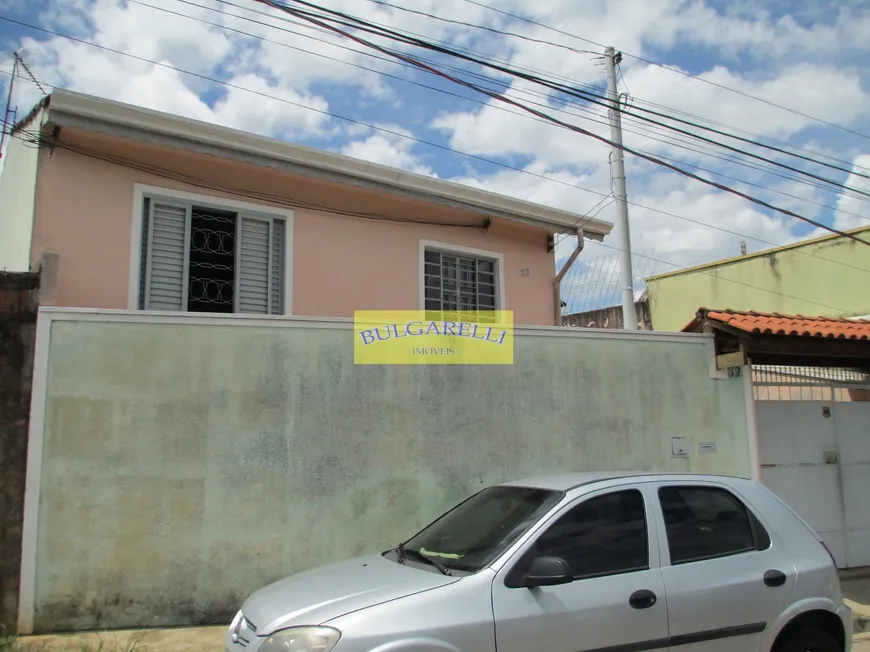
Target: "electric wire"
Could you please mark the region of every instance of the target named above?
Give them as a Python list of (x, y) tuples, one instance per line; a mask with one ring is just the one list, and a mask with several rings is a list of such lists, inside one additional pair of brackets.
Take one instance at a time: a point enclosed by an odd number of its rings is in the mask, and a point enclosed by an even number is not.
[[(259, 39), (311, 54), (315, 56), (323, 57), (331, 60), (367, 70), (395, 79), (411, 84), (471, 101), (487, 106), (505, 111), (504, 107), (498, 107), (479, 100), (440, 89), (385, 73), (381, 71), (376, 70), (317, 53), (276, 41), (223, 26), (209, 21), (205, 21), (199, 18), (178, 13), (137, 0), (130, 0), (131, 2), (154, 9), (171, 13), (194, 20), (200, 21), (218, 28), (231, 30), (253, 38)], [(392, 61), (390, 59), (338, 44), (333, 41), (329, 41), (291, 30), (241, 16), (222, 11), (213, 7), (207, 7), (185, 0), (176, 0), (176, 1), (196, 7), (218, 12), (224, 15), (242, 19), (261, 25), (325, 43), (356, 53), (372, 57), (381, 61)], [(695, 149), (696, 152), (722, 160), (731, 161), (737, 164), (756, 169), (768, 171), (770, 174), (801, 183), (806, 183), (815, 187), (830, 192), (834, 192), (825, 185), (816, 182), (804, 180), (756, 165), (738, 159), (726, 158), (711, 152)], [(257, 14), (285, 20), (295, 25), (303, 25), (322, 33), (328, 33), (328, 30), (320, 29), (313, 26), (291, 20), (282, 16), (274, 16), (268, 12), (258, 11), (240, 6), (226, 0), (218, 0), (218, 2), (257, 13)], [(431, 60), (420, 57), (416, 57), (421, 61), (435, 65), (439, 65), (443, 68), (455, 70), (490, 82), (496, 82), (491, 78), (466, 69), (444, 64), (437, 64)], [(526, 95), (535, 95), (549, 100), (550, 95), (533, 89), (528, 89), (514, 88), (514, 92)], [(534, 102), (534, 104), (565, 113), (584, 119), (585, 117), (569, 111), (555, 107), (549, 104), (545, 104)], [(586, 106), (584, 106), (569, 100), (567, 104), (580, 110), (598, 116)], [(636, 118), (630, 118), (630, 113), (623, 112), (625, 121), (638, 122)], [(838, 188), (844, 189), (847, 194), (850, 192), (851, 188), (838, 184)], [(414, 66), (400, 61), (399, 65), (408, 68), (414, 68)], [(675, 138), (675, 142), (689, 143), (683, 139)], [(644, 128), (660, 131), (645, 124)], [(523, 115), (509, 110), (507, 112), (517, 115)], [(850, 171), (834, 166), (837, 169), (846, 172)], [(858, 166), (852, 166), (856, 169), (865, 169)], [(848, 161), (839, 161), (847, 165)], [(769, 163), (768, 159), (760, 159)], [(487, 87), (491, 90), (495, 90), (490, 86)], [(866, 195), (870, 199), (870, 193)], [(627, 130), (631, 133), (638, 133)], [(572, 83), (576, 86), (576, 81)], [(369, 0), (374, 2), (377, 0)]]
[[(276, 20), (303, 27), (308, 30), (324, 34), (333, 34), (329, 31), (304, 22), (294, 20), (284, 15), (278, 15), (237, 4), (228, 0), (215, 0), (215, 2)], [(632, 97), (633, 102), (642, 103), (691, 118), (760, 138), (748, 131), (639, 98)], [(804, 152), (866, 171), (870, 169), (820, 152), (769, 138), (773, 142), (778, 142), (795, 150)], [(319, 39), (308, 34), (283, 29), (283, 31), (331, 45), (336, 47), (384, 61), (388, 59), (360, 50), (340, 45), (334, 41)], [(596, 92), (601, 92), (601, 88), (592, 84), (578, 82), (567, 77), (541, 71), (531, 67), (519, 66), (525, 70), (544, 75), (549, 74), (551, 78), (560, 79), (572, 85), (591, 89)], [(218, 10), (211, 6), (204, 6), (185, 0), (175, 0), (197, 8), (218, 11), (224, 15), (245, 20), (252, 20), (246, 17)], [(492, 79), (469, 70), (443, 64), (445, 68), (458, 70), (470, 75), (490, 80)], [(460, 48), (479, 56), (486, 56), (470, 48)], [(274, 29), (282, 28), (258, 21), (252, 21)], [(531, 89), (515, 89), (515, 91), (524, 93), (535, 92)], [(406, 34), (413, 36), (422, 36), (411, 31), (401, 30)], [(511, 62), (502, 59), (490, 58), (491, 61)], [(548, 98), (547, 93), (538, 93), (541, 97)], [(416, 57), (423, 61), (432, 62), (421, 57)], [(399, 66), (412, 67), (400, 62)]]
[[(861, 137), (870, 140), (870, 136), (849, 128), (802, 112), (797, 110), (718, 83), (659, 62), (626, 52), (622, 53), (632, 58), (690, 78), (768, 105), (776, 108), (805, 118)], [(535, 20), (493, 7), (477, 0), (463, 0), (477, 6), (545, 29), (572, 38), (603, 48), (607, 47), (592, 40), (559, 29)]]
[[(845, 169), (840, 166), (827, 163), (771, 145), (726, 132), (709, 126), (700, 125), (692, 121), (670, 115), (651, 109), (636, 106), (636, 110), (647, 112), (653, 115), (685, 124), (743, 142), (791, 156), (848, 173), (852, 173), (852, 169)], [(568, 46), (527, 37), (513, 33), (470, 23), (441, 17), (427, 12), (399, 7), (383, 0), (368, 0), (370, 2), (391, 7), (437, 20), (494, 32), (505, 35), (518, 37), (553, 46), (567, 49), (576, 52), (595, 54), (587, 50), (579, 51)], [(600, 95), (596, 95), (599, 101), (607, 99)], [(595, 101), (588, 97), (584, 95), (584, 100)], [(624, 78), (621, 68), (618, 69), (619, 74)], [(369, 24), (378, 25), (369, 21), (365, 21)], [(869, 179), (868, 175), (861, 175)]]
[[(817, 227), (856, 241), (870, 247), (870, 243), (862, 240), (849, 233), (803, 216), (793, 211), (775, 205), (719, 183), (705, 178), (662, 160), (639, 152), (631, 148), (621, 145), (587, 130), (565, 122), (532, 108), (526, 106), (499, 93), (487, 90), (469, 82), (461, 80), (433, 67), (418, 61), (412, 57), (399, 53), (393, 53), (372, 42), (352, 34), (319, 19), (272, 0), (256, 0), (260, 2), (305, 19), (365, 45), (403, 59), (430, 72), (514, 106), (564, 127), (569, 130), (591, 137), (638, 157), (670, 169), (687, 177), (729, 193), (739, 196), (751, 202), (788, 216), (804, 221)], [(317, 6), (303, 0), (292, 0), (293, 2), (307, 6)], [(330, 13), (341, 13), (330, 10), (325, 10)]]
[[(384, 37), (465, 60), (584, 100), (610, 108), (612, 104), (609, 99), (554, 82), (451, 49), (426, 40), (405, 36), (394, 30), (342, 12), (326, 8), (305, 0), (289, 0), (295, 4), (316, 9), (325, 14), (296, 9), (286, 4), (272, 0), (254, 0), (342, 34), (357, 42), (411, 63), (410, 58), (401, 53), (390, 50), (323, 22), (323, 20), (346, 26), (378, 36)], [(738, 148), (642, 115), (621, 111), (641, 120), (687, 135), (710, 144), (742, 154), (841, 188), (848, 188), (854, 192), (870, 197), (870, 193), (855, 189), (833, 180)], [(796, 154), (791, 155), (851, 174), (870, 177), (853, 171), (821, 162)], [(641, 110), (674, 121), (684, 123), (689, 122), (648, 109)], [(708, 127), (701, 127), (740, 140), (759, 145), (753, 141)], [(417, 66), (445, 77), (443, 71), (435, 71), (432, 66), (420, 66), (418, 61)], [(788, 154), (786, 150), (762, 144), (760, 146)]]
[(416, 15), (424, 16), (438, 21), (450, 24), (474, 28), (497, 34), (521, 39), (526, 41), (555, 47), (570, 51), (577, 54), (591, 54), (596, 55), (599, 53), (588, 50), (582, 50), (565, 45), (552, 42), (494, 28), (482, 25), (478, 25), (462, 21), (439, 16), (428, 12), (412, 9), (391, 3), (385, 0), (369, 0), (371, 3), (391, 8), (400, 11)]
[[(141, 0), (128, 0), (128, 2), (199, 22), (220, 29), (240, 34), (252, 38), (371, 72), (401, 82), (475, 103), (508, 113), (555, 127), (545, 120), (477, 99), (347, 61), (270, 39), (224, 25), (153, 5)], [(771, 174), (781, 178), (801, 183), (829, 192), (835, 192), (830, 188), (821, 184), (791, 176), (748, 162), (704, 150), (687, 140), (665, 134), (663, 138), (655, 138), (649, 134), (624, 128), (624, 132), (635, 134), (668, 144), (675, 144), (689, 151)], [(743, 182), (749, 185), (833, 210), (839, 210), (832, 206), (797, 196), (775, 188), (771, 188), (663, 155), (658, 155), (663, 159), (689, 166), (725, 178)], [(583, 105), (571, 104), (579, 110), (602, 119), (594, 119), (544, 103), (527, 100), (531, 104), (607, 126), (609, 125), (601, 116)], [(230, 14), (214, 7), (203, 7), (187, 0), (176, 1), (213, 11), (302, 36), (306, 35), (245, 17)], [(837, 193), (864, 201), (870, 201), (870, 199), (853, 195), (847, 191)], [(843, 210), (842, 213), (869, 220), (870, 218), (853, 212)], [(376, 59), (390, 62), (390, 58), (373, 55)], [(363, 51), (344, 47), (350, 51), (364, 53)], [(650, 154), (648, 150), (639, 149), (638, 151)], [(404, 67), (415, 68), (403, 62)], [(627, 118), (625, 122), (637, 122)], [(326, 40), (313, 39), (332, 44)], [(546, 97), (546, 93), (536, 93)], [(490, 79), (480, 74), (481, 78)], [(659, 130), (653, 130), (659, 135)], [(463, 69), (452, 67), (457, 70)]]
[[(748, 98), (826, 125), (868, 138), (870, 137), (837, 124), (820, 119), (790, 108), (729, 87), (655, 61), (634, 55), (623, 51), (624, 55), (651, 65), (656, 66), (740, 95)], [(550, 26), (534, 20), (492, 7), (481, 2), (466, 0), (466, 2), (497, 13), (588, 43), (602, 49), (606, 47), (602, 44)], [(633, 98), (638, 101), (651, 106), (681, 114), (694, 119), (699, 119), (750, 135), (755, 135), (750, 132), (714, 121), (639, 98)], [(851, 164), (851, 162), (808, 149), (771, 139), (775, 142), (781, 142), (795, 149), (833, 160), (842, 163)], [(468, 27), (490, 31), (491, 28), (482, 25), (461, 21), (454, 21)], [(555, 47), (572, 49), (568, 46), (540, 39), (532, 39), (536, 42), (550, 45)], [(423, 12), (418, 12), (438, 20), (448, 20), (441, 17)], [(532, 38), (508, 32), (503, 33), (508, 36), (514, 35), (526, 39)], [(870, 171), (868, 167), (856, 166), (866, 171)], [(374, 3), (380, 0), (369, 0)]]

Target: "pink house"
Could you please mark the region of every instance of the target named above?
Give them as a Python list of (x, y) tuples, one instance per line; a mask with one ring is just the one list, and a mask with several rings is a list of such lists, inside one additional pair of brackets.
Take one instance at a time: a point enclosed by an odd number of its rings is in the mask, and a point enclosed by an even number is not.
[(247, 133), (57, 89), (18, 123), (6, 152), (0, 190), (0, 269), (23, 271), (50, 261), (54, 305), (114, 309), (352, 317), (354, 309), (513, 309), (517, 324), (550, 325), (558, 323), (559, 299), (554, 256), (554, 235), (579, 233), (582, 238), (600, 240), (613, 228), (609, 223), (440, 180)]

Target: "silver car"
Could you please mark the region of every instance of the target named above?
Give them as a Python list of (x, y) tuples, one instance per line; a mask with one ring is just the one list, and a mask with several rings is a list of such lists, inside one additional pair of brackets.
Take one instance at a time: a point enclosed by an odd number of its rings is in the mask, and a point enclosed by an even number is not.
[(610, 473), (584, 473), (507, 482), (487, 488), (467, 499), (410, 539), (388, 551), (307, 571), (273, 583), (247, 598), (225, 637), (227, 652), (637, 652), (674, 649), (687, 652), (851, 652), (852, 614), (843, 602), (835, 562), (820, 539), (805, 522), (764, 486), (749, 480), (717, 476)]

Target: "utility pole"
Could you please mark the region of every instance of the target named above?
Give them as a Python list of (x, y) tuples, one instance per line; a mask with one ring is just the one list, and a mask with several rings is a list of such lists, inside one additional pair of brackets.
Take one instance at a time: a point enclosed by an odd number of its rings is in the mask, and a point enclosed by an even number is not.
[(0, 159), (4, 155), (3, 148), (5, 144), (7, 134), (11, 133), (12, 125), (9, 119), (11, 108), (13, 89), (19, 66), (19, 51), (14, 52), (14, 63), (9, 86), (2, 128), (2, 135), (0, 135)]
[(621, 119), (620, 107), (616, 73), (617, 65), (621, 60), (621, 53), (616, 53), (613, 47), (607, 47), (605, 53), (605, 61), (607, 76), (607, 96), (611, 103), (609, 119), (611, 128), (611, 139), (615, 144), (612, 151), (611, 170), (611, 177), (620, 233), (619, 255), (622, 289), (623, 328), (627, 330), (637, 330), (637, 320), (635, 311), (627, 198)]

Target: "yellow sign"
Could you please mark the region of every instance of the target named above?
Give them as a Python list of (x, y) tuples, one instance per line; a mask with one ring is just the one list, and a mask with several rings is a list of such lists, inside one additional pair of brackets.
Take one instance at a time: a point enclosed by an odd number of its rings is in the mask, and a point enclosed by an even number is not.
[(438, 312), (416, 311), (354, 311), (354, 364), (513, 364), (513, 311)]

